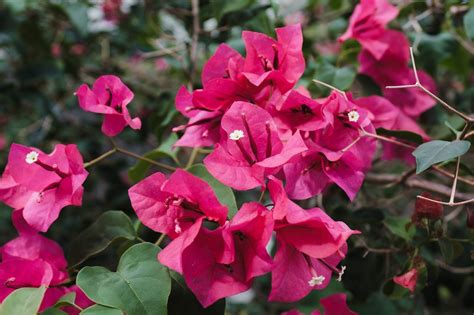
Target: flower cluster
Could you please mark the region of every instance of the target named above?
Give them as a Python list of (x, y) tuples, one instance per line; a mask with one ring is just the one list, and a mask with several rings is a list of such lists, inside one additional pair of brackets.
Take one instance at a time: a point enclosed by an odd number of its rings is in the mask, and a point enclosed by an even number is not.
[[(155, 173), (129, 189), (131, 203), (141, 222), (155, 231), (166, 234), (173, 240), (159, 253), (158, 258), (161, 263), (182, 274), (188, 286), (194, 293), (202, 305), (207, 307), (219, 299), (249, 290), (255, 277), (272, 271), (272, 289), (268, 300), (291, 302), (301, 299), (315, 289), (322, 289), (328, 285), (333, 273), (340, 280), (345, 267), (336, 267), (344, 257), (347, 249), (346, 241), (352, 234), (359, 233), (350, 229), (342, 222), (335, 222), (319, 208), (304, 210), (294, 203), (287, 197), (281, 181), (271, 176), (268, 184), (273, 206), (268, 208), (256, 202), (244, 203), (234, 217), (227, 219), (228, 209), (220, 203), (208, 183), (183, 170), (178, 169), (168, 179), (163, 173)], [(266, 248), (272, 236), (272, 232), (276, 234), (277, 250), (273, 260), (268, 254)]]
[[(40, 307), (40, 311), (52, 306), (63, 296), (68, 293), (72, 292), (76, 293), (75, 304), (83, 308), (93, 304), (76, 285), (68, 286), (69, 278), (67, 271), (67, 263), (62, 249), (59, 244), (31, 230), (18, 212), (14, 212), (13, 218), (13, 222), (19, 232), (19, 236), (5, 244), (0, 249), (0, 304), (11, 293), (19, 288), (26, 287), (35, 287), (46, 286), (47, 289)], [(78, 310), (72, 307), (67, 307), (63, 309), (69, 314), (79, 314)]]
[[(403, 33), (386, 28), (387, 24), (398, 15), (398, 9), (385, 0), (361, 0), (351, 16), (347, 31), (338, 40), (343, 42), (349, 39), (354, 39), (359, 42), (362, 47), (359, 57), (360, 68), (359, 72), (370, 77), (382, 89), (384, 97), (374, 96), (360, 99), (357, 104), (365, 103), (367, 107), (373, 108), (379, 119), (373, 122), (376, 128), (382, 128), (396, 130), (407, 130), (418, 134), (428, 140), (426, 133), (414, 121), (424, 112), (435, 105), (435, 101), (428, 95), (419, 89), (384, 89), (390, 85), (409, 85), (415, 82), (415, 72), (407, 65), (410, 59), (409, 52), (409, 41)], [(410, 153), (405, 149), (388, 144), (384, 144), (384, 159), (401, 158), (413, 164), (414, 160)], [(436, 89), (434, 81), (428, 74), (420, 70), (416, 72), (421, 83), (434, 93)]]
[(65, 207), (71, 205), (80, 206), (82, 202), (83, 189), (82, 185), (89, 174), (84, 167), (82, 157), (76, 146), (72, 144), (67, 145), (57, 144), (51, 154), (46, 154), (36, 148), (16, 144), (12, 144), (8, 158), (8, 163), (0, 180), (0, 200), (14, 209), (14, 213), (22, 217), (28, 228), (37, 231), (46, 232), (54, 221), (58, 218), (60, 211)]
[(325, 99), (314, 100), (303, 87), (294, 88), (306, 68), (301, 48), (303, 40), (300, 25), (293, 25), (276, 29), (277, 39), (273, 39), (263, 34), (245, 31), (242, 36), (246, 49), (246, 58), (225, 44), (221, 45), (203, 68), (202, 80), (203, 88), (189, 93), (183, 86), (176, 96), (176, 108), (189, 119), (188, 124), (177, 127), (175, 131), (186, 130), (176, 145), (195, 147), (215, 145), (215, 150), (203, 161), (210, 173), (223, 183), (235, 189), (244, 190), (265, 186), (265, 180), (274, 175), (285, 181), (287, 192), (292, 199), (306, 199), (320, 193), (330, 184), (335, 183), (344, 190), (350, 199), (354, 198), (362, 184), (365, 172), (369, 169), (375, 150), (374, 139), (360, 136), (364, 132), (373, 132), (372, 114), (349, 95), (335, 91)]

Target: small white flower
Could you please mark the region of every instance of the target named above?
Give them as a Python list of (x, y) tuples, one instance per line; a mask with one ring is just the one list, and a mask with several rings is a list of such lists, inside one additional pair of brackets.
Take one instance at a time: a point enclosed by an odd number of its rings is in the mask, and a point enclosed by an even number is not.
[(31, 151), (26, 155), (25, 160), (28, 164), (32, 164), (36, 162), (37, 161), (39, 156), (38, 152), (35, 151)]
[(343, 281), (342, 280), (342, 277), (346, 268), (346, 266), (341, 266), (341, 271), (340, 271), (337, 279), (335, 279), (339, 282)]
[(321, 275), (319, 276), (315, 275), (315, 277), (314, 275), (310, 281), (308, 281), (308, 284), (312, 287), (319, 285), (321, 285), (325, 279), (325, 277)]
[(229, 139), (232, 140), (236, 141), (244, 137), (244, 132), (241, 130), (235, 130), (229, 135)]
[(355, 110), (350, 111), (348, 114), (347, 113), (349, 121), (353, 122), (357, 122), (358, 121), (360, 116), (358, 112)]
[(180, 228), (179, 222), (176, 218), (174, 221), (175, 225), (175, 233), (180, 234), (182, 231), (181, 226)]

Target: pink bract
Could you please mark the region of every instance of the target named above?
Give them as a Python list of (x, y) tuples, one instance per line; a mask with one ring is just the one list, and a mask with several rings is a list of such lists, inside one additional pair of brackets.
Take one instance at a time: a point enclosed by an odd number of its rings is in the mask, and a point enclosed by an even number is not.
[(413, 293), (415, 290), (417, 282), (418, 276), (418, 271), (415, 267), (404, 274), (394, 277), (393, 280), (395, 283), (409, 290)]
[(94, 83), (91, 90), (86, 84), (81, 85), (76, 92), (80, 106), (84, 111), (102, 114), (106, 115), (102, 125), (102, 132), (106, 135), (112, 137), (118, 135), (128, 125), (133, 129), (141, 129), (141, 121), (138, 117), (132, 119), (127, 108), (134, 96), (132, 91), (116, 76), (112, 75), (105, 75), (98, 78)]
[(207, 182), (183, 170), (178, 169), (167, 179), (164, 174), (158, 172), (144, 179), (129, 189), (129, 196), (133, 207), (141, 222), (150, 228), (158, 232), (166, 234), (173, 238), (178, 236), (189, 228), (201, 218), (205, 218), (223, 225), (227, 217), (227, 208), (219, 202), (214, 192)]
[(86, 180), (88, 173), (84, 168), (82, 157), (76, 146), (57, 144), (51, 154), (46, 154), (35, 148), (12, 143), (9, 155), (8, 163), (0, 181), (0, 200), (21, 213), (25, 222), (35, 230), (45, 232), (58, 217), (61, 209), (69, 205), (81, 206), (82, 202), (83, 188), (82, 184)]

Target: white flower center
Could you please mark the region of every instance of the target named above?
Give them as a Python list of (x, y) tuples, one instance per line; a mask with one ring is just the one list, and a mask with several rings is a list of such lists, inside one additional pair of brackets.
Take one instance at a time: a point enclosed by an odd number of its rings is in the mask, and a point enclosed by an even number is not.
[(321, 285), (325, 279), (325, 277), (321, 275), (320, 276), (314, 275), (311, 280), (308, 281), (308, 284), (312, 287), (319, 285)]
[(356, 122), (358, 121), (360, 116), (358, 112), (355, 110), (350, 111), (347, 115), (348, 115), (348, 118), (350, 122)]
[(342, 280), (342, 277), (346, 268), (346, 266), (341, 266), (341, 271), (340, 271), (337, 279), (335, 279), (339, 282), (343, 281)]
[(182, 231), (181, 226), (180, 228), (179, 222), (176, 218), (174, 222), (175, 224), (175, 233), (180, 234)]
[(39, 155), (39, 153), (35, 151), (32, 151), (28, 153), (25, 158), (26, 163), (31, 164), (35, 163), (38, 159)]
[(229, 135), (229, 139), (232, 140), (236, 141), (244, 137), (244, 132), (241, 130), (235, 130)]

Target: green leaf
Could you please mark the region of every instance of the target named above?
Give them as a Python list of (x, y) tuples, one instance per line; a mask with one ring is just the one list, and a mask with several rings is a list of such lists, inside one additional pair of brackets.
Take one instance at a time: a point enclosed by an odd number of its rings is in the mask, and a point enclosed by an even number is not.
[(390, 130), (382, 128), (378, 128), (377, 130), (377, 134), (379, 135), (386, 136), (395, 137), (395, 138), (407, 141), (418, 144), (422, 144), (423, 142), (423, 138), (418, 134), (409, 131), (401, 130)]
[(100, 305), (92, 305), (86, 309), (81, 312), (80, 315), (123, 315), (123, 313), (120, 309), (108, 307)]
[(0, 309), (0, 315), (35, 315), (37, 314), (43, 298), (46, 288), (44, 287), (40, 287), (38, 288), (21, 288), (14, 291), (9, 295), (7, 297), (3, 302)]
[(316, 63), (316, 79), (331, 85), (339, 89), (344, 90), (348, 89), (352, 84), (356, 76), (356, 72), (352, 68), (348, 67), (337, 68), (325, 60), (322, 60)]
[(121, 211), (112, 210), (104, 213), (89, 227), (78, 235), (73, 241), (71, 245), (72, 250), (69, 255), (68, 259), (71, 266), (75, 266), (81, 263), (90, 257), (104, 250), (112, 243), (119, 240), (134, 240), (136, 237), (136, 232), (130, 219), (126, 214)]
[(216, 0), (212, 0), (210, 1), (213, 11), (214, 15), (217, 20), (220, 20), (225, 14), (233, 12), (240, 11), (251, 5), (254, 1), (252, 0), (240, 0), (226, 1)]
[(64, 9), (68, 15), (71, 23), (82, 35), (86, 35), (88, 32), (88, 6), (83, 3), (79, 2), (75, 2), (71, 3), (67, 2), (64, 6)]
[(463, 252), (464, 251), (464, 247), (458, 242), (445, 237), (439, 239), (439, 246), (444, 259), (448, 264), (452, 262), (455, 258), (459, 257)]
[(209, 173), (206, 168), (203, 164), (196, 164), (188, 169), (189, 172), (204, 180), (211, 186), (219, 200), (223, 204), (227, 206), (229, 210), (228, 217), (231, 218), (237, 213), (237, 206), (235, 197), (232, 189), (225, 185), (220, 182)]
[(394, 234), (408, 241), (412, 239), (415, 234), (416, 230), (414, 225), (410, 225), (411, 220), (409, 218), (401, 217), (387, 216), (384, 221), (385, 226)]
[(417, 168), (416, 173), (418, 174), (422, 172), (427, 169), (434, 164), (458, 157), (464, 154), (469, 150), (470, 146), (470, 142), (463, 140), (455, 140), (451, 142), (447, 141), (439, 140), (434, 140), (421, 145), (412, 153), (416, 159)]
[(76, 293), (75, 292), (71, 292), (64, 295), (55, 303), (54, 307), (58, 307), (57, 308), (64, 306), (71, 306), (75, 304)]
[[(177, 135), (173, 133), (157, 148), (144, 154), (144, 157), (154, 160), (167, 157), (172, 159), (175, 163), (179, 165), (179, 161), (177, 158), (177, 154), (178, 150), (173, 148), (174, 142), (175, 144), (178, 139)], [(146, 177), (148, 171), (151, 165), (145, 161), (139, 160), (128, 172), (129, 177), (132, 181), (137, 182), (141, 180)]]
[(45, 309), (44, 311), (39, 314), (43, 315), (67, 315), (69, 314), (65, 312), (56, 308), (52, 307)]
[(158, 246), (148, 243), (142, 243), (133, 246), (126, 251), (121, 258), (117, 268), (117, 272), (112, 272), (103, 267), (85, 267), (77, 274), (77, 284), (85, 293), (90, 299), (99, 304), (120, 309), (128, 315), (161, 315), (167, 313), (167, 303), (171, 288), (171, 280), (167, 268), (161, 265), (157, 260), (157, 255), (160, 250)]
[(467, 12), (469, 13), (465, 14), (463, 19), (464, 25), (465, 30), (467, 35), (470, 39), (474, 39), (474, 8), (472, 8)]

